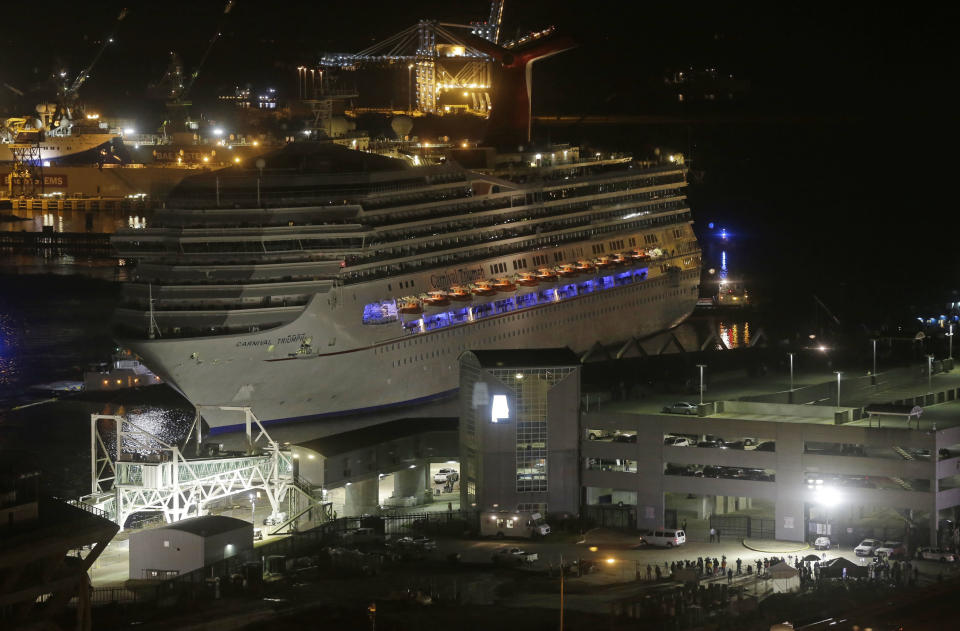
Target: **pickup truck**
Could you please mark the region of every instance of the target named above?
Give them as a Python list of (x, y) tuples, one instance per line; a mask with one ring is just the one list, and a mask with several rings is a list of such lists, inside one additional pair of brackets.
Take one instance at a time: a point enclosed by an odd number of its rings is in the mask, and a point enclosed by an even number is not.
[(512, 548), (502, 548), (493, 554), (491, 558), (494, 564), (507, 563), (519, 564), (528, 563), (532, 563), (538, 560), (538, 553), (529, 553), (519, 548), (514, 547)]

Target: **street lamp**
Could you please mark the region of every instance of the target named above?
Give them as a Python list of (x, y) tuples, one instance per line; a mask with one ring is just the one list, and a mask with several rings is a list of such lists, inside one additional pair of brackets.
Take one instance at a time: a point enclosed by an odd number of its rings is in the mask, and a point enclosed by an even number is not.
[(697, 365), (700, 370), (700, 376), (699, 399), (699, 404), (703, 405), (704, 380), (704, 370), (707, 365), (701, 364)]
[(927, 355), (928, 365), (928, 393), (932, 393), (932, 363), (935, 355), (929, 354)]
[(877, 371), (877, 354), (876, 356), (877, 348), (877, 339), (872, 339), (873, 359), (873, 370), (872, 374), (874, 378), (874, 384), (876, 379)]
[(251, 523), (255, 523), (255, 498), (252, 492), (248, 496), (251, 503)]
[(950, 324), (948, 333), (946, 334), (948, 338), (948, 359), (952, 361), (952, 346), (953, 328), (953, 324)]
[(840, 387), (842, 371), (835, 371), (837, 378), (837, 403), (836, 407), (840, 409)]

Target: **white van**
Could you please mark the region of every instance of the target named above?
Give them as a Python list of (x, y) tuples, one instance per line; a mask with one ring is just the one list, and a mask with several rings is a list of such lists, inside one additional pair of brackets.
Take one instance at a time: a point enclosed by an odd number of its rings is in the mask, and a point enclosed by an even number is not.
[(666, 529), (658, 529), (650, 533), (641, 537), (649, 545), (670, 548), (684, 544), (686, 539), (684, 530)]

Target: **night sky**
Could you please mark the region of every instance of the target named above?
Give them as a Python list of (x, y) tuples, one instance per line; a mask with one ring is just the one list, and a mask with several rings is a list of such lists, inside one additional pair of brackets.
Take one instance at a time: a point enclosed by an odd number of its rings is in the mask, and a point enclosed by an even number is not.
[[(863, 313), (897, 304), (932, 305), (948, 301), (960, 272), (953, 252), (957, 225), (951, 188), (958, 124), (952, 100), (955, 59), (948, 16), (914, 6), (815, 9), (798, 3), (769, 3), (759, 6), (683, 3), (506, 1), (506, 36), (554, 23), (582, 43), (577, 49), (536, 65), (534, 113), (585, 114), (662, 114), (691, 120), (665, 127), (566, 131), (567, 141), (591, 141), (600, 136), (632, 148), (659, 145), (689, 152), (704, 175), (703, 185), (691, 195), (700, 224), (716, 218), (753, 237), (760, 261), (778, 261), (780, 286), (818, 292)], [(487, 2), (257, 2), (238, 0), (194, 92), (196, 103), (244, 83), (295, 91), (296, 65), (312, 63), (325, 51), (356, 51), (426, 17), (455, 22), (486, 18)], [(192, 69), (222, 17), (223, 1), (129, 3), (131, 10), (81, 95), (84, 100), (104, 112), (125, 115), (162, 110), (161, 103), (145, 101), (146, 86), (163, 75), (169, 50), (176, 50)], [(0, 36), (0, 80), (28, 93), (22, 100), (0, 86), (0, 110), (12, 113), (36, 102), (43, 93), (43, 81), (60, 59), (75, 75), (94, 53), (97, 41), (111, 31), (123, 2), (47, 2), (41, 15), (8, 23)], [(708, 109), (665, 108), (651, 92), (666, 70), (708, 65), (751, 81), (750, 97), (733, 105)]]

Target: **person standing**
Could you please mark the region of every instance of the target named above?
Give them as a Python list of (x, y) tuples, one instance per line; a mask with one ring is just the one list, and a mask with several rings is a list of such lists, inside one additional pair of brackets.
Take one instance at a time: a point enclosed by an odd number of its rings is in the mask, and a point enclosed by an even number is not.
[(727, 581), (728, 585), (733, 583), (732, 582), (733, 575), (733, 571), (732, 569), (728, 569), (726, 575), (727, 573)]
[(741, 559), (739, 558), (737, 559), (736, 560), (736, 568), (737, 566), (736, 573), (737, 575), (741, 575), (742, 573), (741, 567), (742, 563)]
[(683, 532), (686, 532), (687, 526), (687, 520), (684, 518), (681, 523), (681, 529), (685, 531)]
[(652, 580), (652, 568), (650, 564), (648, 564), (646, 570), (647, 580), (650, 581)]
[(709, 532), (710, 538), (709, 542), (710, 541), (711, 543), (715, 542), (717, 532), (715, 528), (711, 527)]
[(718, 543), (720, 542), (720, 538), (721, 532), (719, 528), (717, 529), (716, 530), (716, 542)]

